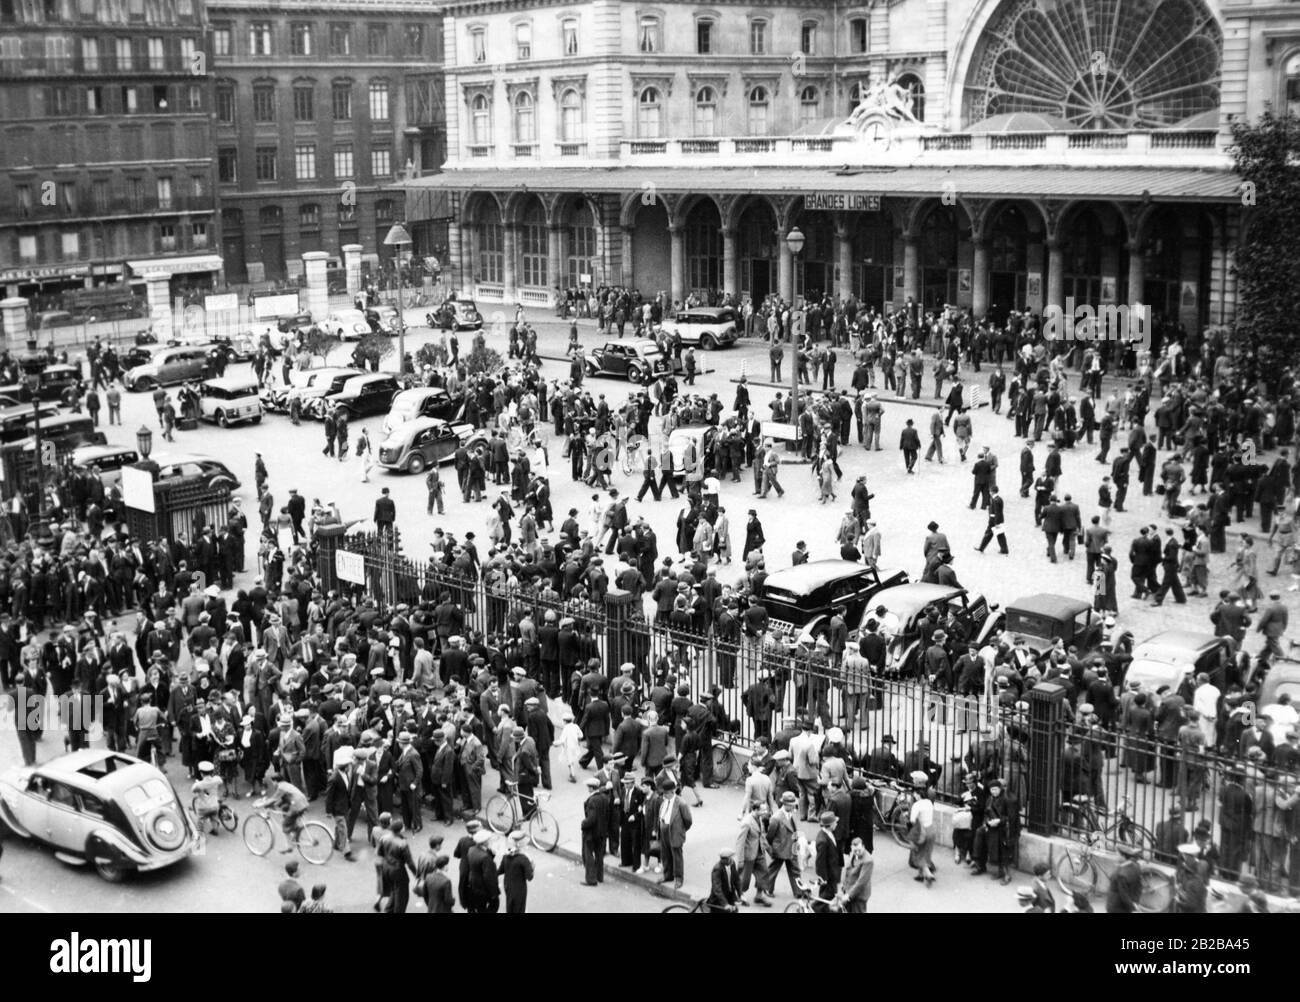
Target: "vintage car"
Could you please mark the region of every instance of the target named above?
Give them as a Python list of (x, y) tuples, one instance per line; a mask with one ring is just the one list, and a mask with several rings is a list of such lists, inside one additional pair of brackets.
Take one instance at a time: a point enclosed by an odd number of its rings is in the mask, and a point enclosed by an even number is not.
[(202, 346), (163, 347), (153, 352), (149, 361), (128, 369), (122, 377), (127, 391), (149, 392), (161, 386), (172, 385), (206, 377), (211, 372), (212, 362), (206, 347)]
[[(1273, 715), (1268, 727), (1279, 749), (1286, 741), (1286, 733), (1299, 725), (1295, 721), (1296, 711), (1300, 711), (1300, 663), (1289, 660), (1274, 660), (1267, 673), (1257, 695), (1257, 713)], [(1289, 695), (1291, 712), (1284, 711), (1279, 705), (1279, 697)]]
[(445, 301), (437, 310), (426, 314), (426, 321), (429, 327), (444, 330), (480, 330), (483, 326), (483, 319), (473, 300), (458, 299)]
[(240, 488), (240, 481), (232, 471), (221, 461), (214, 458), (197, 454), (154, 454), (150, 459), (159, 465), (159, 480), (187, 477), (200, 477), (210, 486), (228, 486), (232, 492)]
[(324, 322), (324, 326), (327, 331), (344, 341), (359, 340), (372, 333), (372, 329), (363, 311), (354, 309), (337, 310), (329, 314)]
[[(887, 652), (886, 671), (889, 675), (908, 676), (917, 673), (922, 652), (920, 642), (920, 623), (926, 609), (933, 606), (940, 610), (939, 622), (949, 635), (949, 650), (956, 650), (973, 641), (981, 645), (1001, 627), (1003, 617), (996, 604), (990, 604), (983, 596), (963, 588), (931, 583), (910, 583), (884, 589), (873, 596), (868, 611), (872, 617), (881, 621), (884, 631), (891, 636)], [(882, 608), (887, 612), (883, 619), (877, 611)]]
[(364, 310), (364, 317), (371, 330), (375, 332), (392, 336), (396, 335), (398, 331), (399, 315), (396, 307), (391, 304), (385, 303)]
[(486, 448), (486, 437), (469, 423), (453, 423), (429, 417), (416, 417), (393, 428), (379, 446), (377, 453), (378, 465), (386, 469), (418, 474), (431, 465), (438, 465), (452, 458), (461, 443), (474, 450)]
[(793, 633), (801, 646), (810, 646), (824, 635), (835, 608), (846, 609), (845, 621), (852, 639), (857, 636), (874, 596), (884, 589), (908, 583), (908, 575), (905, 571), (876, 570), (859, 563), (837, 559), (822, 559), (775, 571), (766, 578), (760, 600), (773, 624)]
[(1220, 689), (1224, 690), (1224, 639), (1207, 632), (1180, 630), (1166, 630), (1135, 646), (1123, 680), (1126, 685), (1136, 681), (1144, 691), (1154, 694), (1162, 686), (1168, 686), (1176, 691), (1187, 674), (1208, 673)]
[(313, 416), (322, 418), (329, 407), (336, 405), (342, 408), (350, 419), (386, 413), (400, 388), (394, 373), (369, 373), (344, 380), (339, 389), (310, 400), (310, 411)]
[(199, 403), (199, 418), (211, 421), (223, 427), (242, 422), (260, 423), (262, 416), (258, 385), (251, 376), (241, 377), (233, 376), (204, 380), (198, 388)]
[(92, 471), (98, 475), (106, 491), (121, 483), (122, 476), (121, 471), (122, 467), (135, 465), (139, 460), (139, 455), (135, 449), (120, 446), (106, 445), (90, 445), (77, 448), (72, 452), (71, 461), (75, 469)]
[(38, 384), (34, 393), (39, 400), (53, 401), (61, 400), (65, 391), (79, 383), (82, 375), (79, 366), (63, 364), (53, 364), (45, 366), (37, 375)]
[(1104, 618), (1086, 601), (1048, 593), (1036, 593), (1007, 604), (1005, 611), (1005, 630), (1014, 636), (1024, 638), (1027, 647), (1037, 655), (1047, 652), (1060, 640), (1066, 648), (1076, 646), (1081, 658), (1100, 649), (1104, 639)]
[(316, 369), (309, 369), (294, 374), (294, 384), (289, 387), (264, 388), (261, 395), (263, 409), (276, 413), (288, 413), (290, 397), (297, 397), (300, 401), (303, 415), (311, 415), (311, 400), (340, 390), (347, 380), (366, 374), (361, 369), (349, 367), (323, 367)]
[(173, 786), (161, 771), (137, 758), (101, 749), (75, 751), (34, 767), (23, 767), (0, 777), (0, 827), (19, 837), (50, 845), (59, 860), (77, 865), (90, 864), (106, 881), (119, 882), (129, 873), (157, 870), (187, 859), (196, 848), (198, 836)]
[(277, 322), (277, 329), (282, 333), (287, 333), (302, 328), (310, 326), (313, 319), (310, 311), (302, 310), (296, 314), (279, 318)]
[(417, 417), (426, 417), (454, 421), (459, 417), (464, 403), (463, 395), (450, 395), (446, 389), (439, 387), (417, 387), (401, 391), (395, 396), (382, 425), (382, 431), (385, 436), (402, 423)]
[(669, 332), (677, 334), (681, 339), (683, 345), (699, 347), (704, 350), (709, 351), (734, 344), (738, 336), (734, 310), (728, 307), (697, 307), (678, 312), (675, 317), (664, 325)]
[(659, 375), (672, 373), (672, 363), (661, 353), (654, 340), (644, 339), (640, 340), (606, 342), (603, 347), (589, 350), (583, 360), (586, 373), (590, 376), (611, 376), (642, 384), (649, 382)]
[(21, 441), (33, 435), (37, 412), (39, 412), (41, 422), (45, 423), (59, 416), (60, 412), (56, 405), (48, 403), (26, 403), (0, 409), (0, 441), (5, 442)]

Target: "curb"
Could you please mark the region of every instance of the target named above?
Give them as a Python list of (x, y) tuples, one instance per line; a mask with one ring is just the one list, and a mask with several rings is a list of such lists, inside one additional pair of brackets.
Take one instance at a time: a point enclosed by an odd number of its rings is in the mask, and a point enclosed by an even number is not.
[[(656, 897), (669, 901), (693, 905), (697, 899), (683, 889), (673, 888), (628, 871), (616, 865), (605, 867), (605, 877), (622, 883), (640, 887)], [(582, 866), (581, 853), (558, 844), (552, 854)]]

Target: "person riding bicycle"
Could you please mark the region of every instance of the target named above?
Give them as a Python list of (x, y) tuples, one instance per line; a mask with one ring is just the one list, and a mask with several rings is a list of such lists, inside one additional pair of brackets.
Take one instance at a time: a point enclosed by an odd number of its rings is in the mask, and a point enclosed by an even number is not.
[(212, 762), (204, 761), (198, 764), (200, 778), (193, 782), (191, 789), (194, 797), (194, 808), (200, 829), (206, 829), (214, 835), (219, 831), (218, 816), (221, 805), (220, 791), (223, 785), (222, 779), (215, 774), (215, 767)]
[(260, 804), (282, 812), (282, 828), (290, 840), (290, 846), (281, 852), (287, 853), (292, 851), (298, 835), (302, 828), (301, 818), (308, 808), (309, 802), (307, 797), (299, 788), (284, 780), (279, 773), (272, 775), (274, 790)]
[(156, 751), (160, 767), (165, 761), (165, 746), (162, 742), (160, 730), (165, 724), (163, 711), (159, 707), (153, 706), (153, 694), (146, 694), (141, 697), (141, 702), (135, 713), (133, 721), (137, 731), (138, 740), (136, 752), (136, 757), (148, 762), (152, 751)]

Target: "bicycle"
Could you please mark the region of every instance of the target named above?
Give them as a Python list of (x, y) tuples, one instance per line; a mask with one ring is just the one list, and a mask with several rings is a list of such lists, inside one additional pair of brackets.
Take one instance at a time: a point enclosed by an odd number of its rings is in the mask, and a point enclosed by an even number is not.
[[(219, 806), (214, 816), (222, 828), (233, 834), (238, 828), (238, 817), (235, 811), (226, 803), (224, 787), (219, 799)], [(199, 817), (197, 806), (197, 796), (191, 799), (190, 808), (191, 816), (195, 820), (197, 829)]]
[(622, 471), (625, 476), (629, 476), (642, 469), (641, 449), (649, 447), (638, 441), (629, 441), (627, 446), (623, 451), (621, 458)]
[[(1119, 863), (1100, 857), (1095, 851), (1102, 838), (1100, 831), (1086, 835), (1084, 844), (1069, 846), (1053, 865), (1053, 876), (1064, 893), (1073, 895), (1076, 891), (1093, 897), (1101, 894), (1100, 879), (1103, 875), (1109, 880)], [(1141, 880), (1142, 890), (1137, 909), (1142, 912), (1159, 913), (1169, 911), (1173, 900), (1173, 878), (1156, 867), (1144, 863), (1141, 867)]]
[(734, 774), (739, 776), (743, 771), (734, 749), (732, 732), (724, 732), (714, 739), (712, 747), (713, 779), (715, 783), (720, 784), (729, 782)]
[(728, 910), (709, 905), (707, 898), (702, 898), (689, 905), (682, 903), (677, 903), (666, 906), (661, 910), (661, 914), (678, 913), (703, 913), (722, 912)]
[(559, 836), (559, 825), (553, 814), (539, 806), (550, 799), (550, 793), (536, 789), (531, 800), (532, 812), (526, 810), (516, 782), (507, 781), (508, 794), (496, 793), (487, 803), (485, 812), (489, 828), (497, 834), (506, 835), (514, 831), (526, 819), (528, 836), (532, 845), (539, 850), (552, 853), (558, 844)]
[(877, 786), (873, 800), (873, 818), (875, 829), (883, 831), (888, 831), (899, 846), (910, 849), (912, 844), (908, 836), (911, 827), (910, 814), (911, 808), (916, 799), (916, 793), (891, 780), (883, 786), (896, 792), (894, 802), (886, 809), (881, 808), (881, 788)]
[[(1132, 801), (1130, 797), (1124, 796), (1113, 814), (1102, 808), (1097, 807), (1092, 797), (1086, 794), (1079, 794), (1061, 805), (1072, 817), (1066, 820), (1069, 827), (1081, 829), (1086, 835), (1097, 834), (1100, 840), (1112, 841), (1141, 849), (1145, 852), (1154, 852), (1156, 842), (1153, 833), (1132, 819), (1130, 812)], [(1107, 815), (1109, 819), (1102, 825), (1102, 817)], [(1069, 822), (1076, 819), (1083, 823), (1075, 824)]]
[[(263, 857), (269, 854), (277, 842), (276, 829), (283, 828), (281, 824), (272, 825), (271, 817), (283, 818), (283, 811), (268, 806), (264, 800), (254, 803), (254, 813), (245, 820), (241, 836), (247, 849), (256, 856)], [(334, 834), (326, 825), (317, 821), (307, 821), (302, 823), (295, 836), (294, 847), (305, 860), (316, 865), (324, 865), (334, 852)]]
[(811, 913), (815, 914), (834, 913), (845, 913), (846, 909), (844, 896), (838, 890), (832, 899), (823, 899), (816, 894), (826, 882), (819, 877), (815, 877), (812, 883), (801, 878), (795, 882), (800, 895), (784, 908), (784, 913)]

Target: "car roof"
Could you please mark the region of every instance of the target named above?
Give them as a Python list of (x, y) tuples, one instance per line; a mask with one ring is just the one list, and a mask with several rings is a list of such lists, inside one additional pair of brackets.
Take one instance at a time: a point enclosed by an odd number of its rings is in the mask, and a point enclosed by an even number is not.
[(800, 565), (781, 569), (768, 575), (764, 582), (764, 588), (775, 587), (797, 594), (806, 594), (815, 588), (837, 581), (847, 579), (871, 571), (865, 564), (833, 558), (805, 562)]
[(1157, 634), (1136, 646), (1133, 652), (1134, 660), (1140, 659), (1158, 661), (1173, 664), (1192, 660), (1211, 649), (1222, 644), (1222, 638), (1205, 632), (1182, 630), (1168, 630)]
[(204, 380), (202, 384), (229, 391), (244, 389), (257, 393), (258, 385), (252, 377), (220, 377)]
[(359, 317), (364, 319), (364, 310), (355, 309), (345, 309), (332, 311), (327, 317), (350, 318), (355, 319)]
[(1007, 612), (1020, 611), (1061, 619), (1072, 618), (1082, 611), (1093, 608), (1090, 602), (1051, 593), (1036, 593), (1014, 601), (1007, 606)]
[(915, 582), (891, 587), (876, 593), (871, 599), (872, 605), (884, 605), (888, 611), (897, 614), (902, 618), (905, 611), (908, 616), (932, 604), (945, 602), (964, 593), (972, 599), (979, 597), (963, 588), (930, 583)]
[(419, 416), (397, 423), (389, 433), (389, 437), (394, 437), (400, 435), (407, 437), (430, 428), (451, 424), (452, 423), (441, 419), (424, 416)]
[(650, 352), (660, 352), (659, 345), (654, 340), (648, 339), (639, 339), (627, 342), (628, 346), (636, 348), (641, 351)]
[(444, 387), (426, 387), (422, 386), (401, 390), (394, 398), (394, 405), (400, 402), (413, 401), (420, 401), (439, 394), (449, 395)]
[(224, 466), (219, 459), (210, 456), (191, 453), (165, 453), (161, 454), (154, 454), (151, 458), (160, 465), (172, 465), (184, 462), (207, 463), (217, 463)]
[[(86, 749), (62, 755), (37, 767), (34, 772), (52, 779), (83, 787), (93, 787), (105, 792), (118, 793), (150, 778), (165, 778), (150, 764), (104, 749)], [(128, 764), (118, 766), (104, 775), (91, 775), (83, 771), (89, 766), (111, 759), (128, 759)]]
[(730, 307), (720, 307), (698, 306), (700, 307), (685, 308), (678, 311), (678, 315), (710, 315), (716, 317), (721, 317), (724, 312), (730, 312)]
[(107, 457), (128, 454), (135, 454), (136, 450), (128, 446), (106, 445), (90, 445), (78, 447), (72, 451), (72, 458), (74, 463), (85, 463)]

